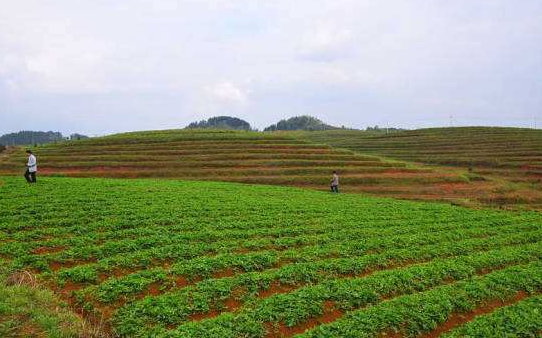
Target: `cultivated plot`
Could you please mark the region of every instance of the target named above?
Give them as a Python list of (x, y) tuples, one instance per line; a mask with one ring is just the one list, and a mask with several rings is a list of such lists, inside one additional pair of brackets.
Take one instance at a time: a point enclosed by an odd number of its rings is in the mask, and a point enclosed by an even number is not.
[[(108, 332), (125, 337), (401, 337), (482, 335), (490, 329), (535, 336), (542, 330), (542, 321), (538, 320), (542, 287), (542, 216), (535, 212), (509, 212), (493, 210), (475, 210), (434, 203), (400, 201), (349, 194), (337, 195), (293, 188), (189, 181), (55, 178), (42, 178), (37, 185), (27, 186), (20, 178), (4, 177), (0, 189), (0, 255), (11, 271), (29, 271), (61, 298), (69, 302), (73, 310), (94, 321), (105, 320)], [(508, 317), (514, 317), (513, 325), (509, 325)]]

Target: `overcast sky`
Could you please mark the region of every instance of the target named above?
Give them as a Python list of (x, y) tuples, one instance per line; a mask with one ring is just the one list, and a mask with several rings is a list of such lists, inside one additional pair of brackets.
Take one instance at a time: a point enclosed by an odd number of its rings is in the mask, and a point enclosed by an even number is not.
[(532, 126), (535, 120), (542, 127), (542, 0), (528, 0), (241, 0), (3, 0), (0, 12), (0, 134), (25, 129), (84, 133), (95, 135), (121, 131), (183, 127), (190, 122), (218, 115), (231, 115), (243, 118), (260, 129), (292, 115), (311, 114), (332, 124), (363, 128), (369, 125), (393, 126), (410, 128), (451, 125), (485, 125)]

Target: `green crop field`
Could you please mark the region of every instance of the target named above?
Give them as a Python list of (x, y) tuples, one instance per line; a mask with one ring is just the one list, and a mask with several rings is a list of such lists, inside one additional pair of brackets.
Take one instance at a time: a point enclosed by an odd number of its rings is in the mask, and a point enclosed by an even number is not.
[[(329, 138), (313, 140), (324, 135), (349, 135), (355, 137), (375, 134), (360, 132), (341, 131), (318, 133), (277, 132), (273, 133), (208, 130), (170, 130), (164, 131), (134, 132), (84, 140), (35, 147), (41, 175), (59, 175), (79, 177), (156, 178), (172, 178), (295, 186), (327, 191), (332, 170), (336, 170), (340, 173), (342, 190), (346, 192), (358, 192), (409, 199), (450, 201), (464, 205), (488, 205), (514, 207), (542, 207), (542, 194), (527, 187), (510, 187), (501, 182), (485, 179), (479, 174), (424, 166), (397, 160), (384, 160), (372, 153), (340, 148), (346, 145), (330, 142)], [(0, 159), (0, 174), (21, 174), (25, 160), (24, 147), (9, 149)]]
[[(0, 177), (0, 185), (0, 335), (12, 336), (75, 337), (80, 327), (90, 337), (250, 337), (259, 338), (286, 337), (450, 337), (539, 337), (542, 329), (542, 214), (535, 211), (476, 210), (439, 203), (405, 201), (354, 194), (337, 194), (297, 188), (215, 182), (168, 180), (40, 177), (37, 185), (27, 185), (20, 177)], [(80, 322), (77, 327), (67, 327), (70, 320)]]

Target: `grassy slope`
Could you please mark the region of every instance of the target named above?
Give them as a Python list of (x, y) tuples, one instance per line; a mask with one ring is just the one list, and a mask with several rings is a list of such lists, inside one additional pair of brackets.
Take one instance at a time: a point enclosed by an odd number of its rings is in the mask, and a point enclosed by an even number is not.
[[(296, 133), (266, 133), (204, 130), (171, 130), (166, 131), (126, 133), (88, 140), (39, 147), (35, 151), (38, 156), (41, 174), (63, 174), (71, 176), (118, 177), (160, 177), (298, 186), (320, 189), (327, 189), (332, 170), (340, 171), (343, 190), (349, 192), (361, 192), (402, 197), (444, 200), (463, 200), (468, 198), (473, 190), (480, 190), (484, 183), (470, 182), (467, 175), (445, 172), (411, 165), (398, 161), (384, 161), (377, 157), (358, 154), (350, 150), (340, 149), (298, 138)], [(25, 157), (21, 149), (0, 164), (0, 172), (11, 173), (19, 172)], [(441, 189), (453, 185), (454, 189)]]
[[(0, 253), (8, 263), (10, 274), (16, 269), (30, 270), (38, 276), (38, 280), (74, 306), (74, 290), (81, 292), (83, 303), (103, 314), (116, 315), (115, 327), (129, 337), (136, 332), (144, 333), (154, 326), (160, 332), (174, 327), (205, 330), (205, 326), (177, 315), (193, 305), (192, 299), (198, 299), (196, 311), (206, 311), (204, 305), (212, 297), (211, 306), (228, 298), (228, 293), (246, 289), (229, 287), (228, 281), (253, 273), (254, 278), (238, 279), (261, 289), (266, 284), (255, 277), (284, 270), (283, 280), (300, 288), (284, 294), (278, 291), (264, 299), (248, 298), (238, 312), (219, 314), (207, 323), (228, 323), (228, 317), (252, 313), (264, 316), (274, 307), (285, 309), (271, 312), (279, 316), (297, 316), (299, 311), (318, 311), (323, 297), (334, 297), (338, 305), (348, 305), (348, 298), (365, 295), (344, 276), (361, 276), (357, 283), (374, 280), (373, 287), (390, 291), (389, 297), (450, 283), (456, 278), (469, 280), (475, 270), (468, 265), (485, 255), (474, 251), (526, 248), (542, 240), (541, 215), (535, 212), (509, 212), (493, 210), (474, 210), (436, 203), (413, 202), (348, 194), (337, 195), (300, 189), (212, 182), (193, 182), (170, 180), (128, 180), (44, 178), (36, 185), (28, 186), (17, 177), (0, 177)], [(11, 308), (12, 315), (25, 314), (30, 322), (39, 322), (43, 332), (53, 321), (62, 321), (49, 304), (56, 304), (45, 291), (9, 288), (2, 282), (0, 290), (8, 295), (0, 301), (4, 310)], [(172, 309), (167, 316), (147, 306), (162, 306), (152, 301), (166, 298), (184, 288), (193, 292), (186, 297), (163, 303)], [(510, 256), (497, 254), (494, 268), (501, 269), (511, 264), (520, 266), (525, 260), (510, 260)], [(175, 271), (184, 276), (191, 270), (193, 285), (175, 286)], [(402, 278), (393, 277), (409, 264), (424, 262), (434, 258), (436, 263), (426, 270), (424, 264), (405, 271)], [(119, 298), (107, 300), (114, 290), (135, 303), (118, 302)], [(417, 270), (436, 273), (435, 281), (426, 282)], [(456, 256), (469, 255), (457, 269), (455, 263), (444, 263)], [(318, 298), (288, 307), (299, 296)], [(320, 268), (311, 273), (312, 263), (327, 262), (326, 269)], [(439, 271), (447, 266), (459, 271), (453, 276)], [(398, 293), (393, 292), (394, 285), (407, 285)], [(415, 288), (407, 286), (418, 280), (425, 282)], [(480, 259), (479, 273), (488, 273)], [(285, 257), (284, 261), (274, 261), (273, 257)], [(17, 309), (10, 306), (15, 303), (22, 304)], [(144, 291), (157, 285), (154, 292)], [(188, 245), (189, 250), (182, 252), (183, 245)], [(346, 285), (331, 283), (329, 278)], [(505, 256), (511, 263), (503, 264)], [(376, 276), (364, 278), (370, 272)], [(141, 271), (153, 272), (142, 276)], [(243, 327), (251, 328), (260, 322)], [(427, 304), (427, 311), (435, 308)], [(377, 279), (389, 275), (390, 279)], [(373, 301), (382, 304), (380, 298)]]
[(41, 285), (30, 272), (17, 272), (9, 271), (6, 262), (0, 259), (0, 337), (10, 338), (21, 337), (40, 337), (59, 338), (80, 337), (85, 338), (100, 337), (100, 332), (96, 331), (77, 315), (50, 290)]
[(369, 133), (345, 130), (308, 133), (300, 133), (298, 137), (320, 143), (328, 144), (337, 148), (348, 149), (361, 153), (386, 158), (425, 164), (429, 166), (438, 166), (443, 170), (448, 170), (476, 177), (483, 177), (494, 182), (488, 191), (473, 191), (474, 197), (485, 203), (510, 204), (523, 204), (537, 208), (542, 207), (542, 130), (511, 128), (481, 127), (463, 127), (461, 128), (442, 128), (424, 129), (392, 133)]

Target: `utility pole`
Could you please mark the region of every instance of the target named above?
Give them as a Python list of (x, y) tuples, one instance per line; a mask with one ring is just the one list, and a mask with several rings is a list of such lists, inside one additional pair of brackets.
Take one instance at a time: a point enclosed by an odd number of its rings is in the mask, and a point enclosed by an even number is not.
[(450, 115), (449, 118), (450, 127), (453, 127), (453, 115)]

